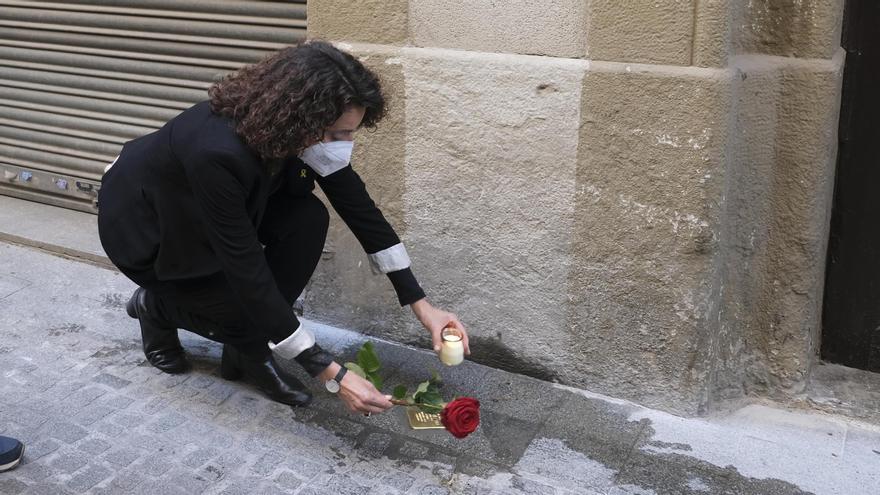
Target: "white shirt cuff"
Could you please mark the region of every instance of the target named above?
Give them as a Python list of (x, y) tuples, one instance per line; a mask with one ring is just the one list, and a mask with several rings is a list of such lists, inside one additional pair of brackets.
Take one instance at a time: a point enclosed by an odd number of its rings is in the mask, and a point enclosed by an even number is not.
[(292, 359), (298, 356), (299, 354), (315, 345), (316, 342), (314, 334), (300, 323), (299, 328), (291, 335), (282, 341), (276, 344), (269, 342), (268, 345), (271, 350), (280, 357), (287, 359)]

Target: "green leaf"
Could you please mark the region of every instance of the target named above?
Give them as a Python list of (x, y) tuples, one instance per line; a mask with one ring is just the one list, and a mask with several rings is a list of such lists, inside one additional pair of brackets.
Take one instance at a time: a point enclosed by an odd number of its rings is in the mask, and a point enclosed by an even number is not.
[(369, 373), (375, 373), (380, 369), (381, 364), (373, 346), (372, 342), (365, 342), (357, 354), (357, 359), (358, 363), (363, 370)]
[(437, 371), (436, 370), (432, 370), (432, 375), (430, 381), (433, 385), (434, 384), (438, 386), (442, 386), (443, 381), (441, 377)]
[(366, 379), (367, 376), (364, 370), (357, 363), (348, 362), (343, 365), (349, 370), (362, 378)]
[(438, 392), (430, 391), (425, 393), (420, 396), (420, 402), (424, 404), (428, 404), (441, 405), (443, 404), (443, 400), (441, 395)]
[(397, 385), (393, 390), (393, 391), (392, 395), (394, 399), (401, 400), (405, 398), (407, 393), (407, 387), (403, 385)]
[(417, 404), (417, 407), (422, 411), (428, 414), (437, 414), (441, 412), (443, 408), (439, 405), (427, 404)]
[(377, 390), (381, 390), (383, 386), (383, 382), (382, 378), (378, 375), (373, 373), (368, 373), (367, 375), (367, 379), (371, 382), (372, 382), (375, 387)]
[(428, 381), (420, 383), (416, 390), (413, 394), (413, 398), (417, 403), (419, 400), (420, 395), (425, 393), (428, 391), (429, 383)]

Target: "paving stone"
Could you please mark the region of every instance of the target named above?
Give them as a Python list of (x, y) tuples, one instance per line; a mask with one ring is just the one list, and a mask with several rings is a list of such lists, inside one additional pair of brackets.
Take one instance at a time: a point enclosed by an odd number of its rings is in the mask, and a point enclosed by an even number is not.
[(196, 388), (203, 389), (207, 388), (214, 384), (216, 380), (210, 376), (202, 375), (196, 375), (191, 379), (187, 382), (187, 386)]
[(276, 482), (282, 487), (288, 490), (294, 490), (302, 485), (303, 481), (299, 478), (292, 472), (288, 471), (282, 471), (276, 478)]
[(136, 400), (129, 397), (118, 395), (113, 395), (111, 396), (105, 396), (102, 400), (102, 404), (106, 405), (115, 409), (125, 409)]
[(198, 474), (206, 479), (211, 482), (215, 482), (221, 480), (226, 474), (224, 468), (212, 464), (208, 464), (208, 465), (198, 470)]
[(73, 473), (88, 463), (88, 459), (87, 456), (81, 453), (65, 453), (55, 458), (51, 464), (53, 468), (66, 473)]
[(209, 448), (199, 448), (195, 451), (190, 453), (184, 458), (183, 463), (192, 468), (198, 468), (217, 455), (220, 452), (216, 449), (208, 447)]
[(260, 476), (265, 476), (273, 472), (278, 465), (284, 460), (283, 456), (275, 452), (268, 452), (259, 457), (251, 468), (251, 472)]
[(157, 419), (148, 426), (148, 430), (154, 433), (164, 433), (186, 422), (187, 420), (185, 416), (175, 413), (166, 413)]
[(326, 471), (327, 468), (323, 465), (311, 460), (306, 459), (300, 456), (298, 456), (286, 463), (286, 466), (299, 476), (301, 478), (305, 480), (309, 480)]
[(146, 450), (154, 452), (163, 451), (171, 451), (176, 445), (173, 441), (158, 435), (151, 434), (129, 433), (127, 437), (130, 445)]
[(92, 378), (92, 382), (103, 384), (115, 389), (119, 390), (124, 388), (131, 384), (131, 381), (127, 380), (111, 374), (107, 373), (101, 373)]
[[(345, 474), (353, 478), (358, 482), (366, 486), (372, 486), (379, 483), (379, 479), (382, 474), (382, 470), (377, 469), (375, 465), (368, 460), (358, 462), (345, 471)], [(346, 466), (339, 466), (340, 470), (344, 470)]]
[(381, 457), (391, 442), (392, 438), (391, 434), (374, 432), (369, 434), (365, 439), (358, 443), (358, 452), (363, 455), (371, 457)]
[(129, 412), (123, 412), (115, 415), (112, 419), (113, 422), (127, 428), (134, 428), (147, 423), (148, 417), (141, 414)]
[(75, 415), (73, 419), (75, 422), (83, 426), (88, 426), (117, 411), (116, 409), (106, 405), (96, 404), (88, 406)]
[(118, 466), (124, 467), (129, 465), (138, 459), (143, 455), (143, 452), (133, 448), (126, 447), (117, 449), (110, 452), (104, 456), (105, 460)]
[(45, 482), (39, 482), (41, 483), (36, 483), (30, 486), (25, 493), (27, 495), (68, 495), (74, 493), (68, 489), (61, 486), (55, 483)]
[(74, 476), (67, 484), (67, 486), (77, 492), (83, 492), (106, 479), (112, 475), (112, 471), (106, 467), (94, 465), (90, 465)]
[(402, 457), (410, 459), (427, 459), (428, 452), (430, 451), (430, 447), (428, 445), (411, 441), (406, 441), (399, 449), (398, 453)]
[[(49, 419), (48, 415), (32, 407), (20, 406), (22, 407), (13, 408), (9, 413), (9, 419), (23, 426), (30, 428), (36, 428), (46, 423)], [(38, 408), (41, 404), (37, 404)]]
[(163, 410), (167, 407), (173, 402), (171, 398), (163, 396), (155, 396), (146, 404), (140, 410), (146, 414), (151, 415)]
[(167, 479), (175, 485), (183, 489), (186, 493), (196, 495), (202, 493), (210, 487), (214, 482), (200, 474), (179, 469), (175, 469), (167, 474)]
[(207, 405), (216, 407), (222, 404), (235, 393), (236, 389), (231, 385), (219, 382), (201, 392), (194, 400)]
[(554, 487), (532, 480), (518, 476), (513, 476), (510, 481), (511, 488), (515, 489), (527, 494), (546, 495), (553, 495), (557, 492)]
[(107, 393), (104, 389), (97, 387), (90, 386), (77, 390), (65, 399), (65, 405), (71, 408), (75, 409), (87, 406), (100, 397)]
[(438, 478), (446, 480), (452, 477), (452, 475), (455, 471), (455, 464), (458, 460), (457, 458), (450, 455), (439, 452), (436, 450), (432, 450), (429, 457), (433, 463), (431, 467), (431, 473)]
[(491, 483), (487, 480), (479, 478), (468, 478), (454, 481), (450, 488), (456, 495), (509, 495), (525, 493), (528, 494), (528, 492), (522, 492), (512, 487), (506, 487), (498, 491), (492, 487), (498, 483)]
[(107, 422), (100, 422), (93, 426), (95, 430), (109, 437), (113, 438), (118, 437), (123, 434), (126, 430), (125, 428), (119, 425)]
[(52, 439), (44, 439), (32, 444), (28, 444), (26, 447), (26, 458), (31, 462), (35, 461), (46, 455), (56, 451), (61, 445), (61, 444)]
[(46, 374), (38, 369), (35, 372), (24, 375), (24, 381), (27, 388), (35, 392), (40, 393), (45, 391), (53, 386), (58, 381), (57, 377)]
[(276, 485), (271, 485), (263, 483), (254, 491), (263, 495), (291, 495), (293, 492), (289, 490), (282, 489)]
[(466, 456), (460, 456), (456, 461), (455, 469), (456, 473), (463, 473), (472, 476), (483, 477), (487, 477), (496, 472), (503, 470), (503, 467), (483, 460)]
[(172, 463), (167, 460), (165, 456), (155, 454), (146, 458), (145, 461), (137, 466), (138, 470), (149, 476), (156, 477), (160, 476), (173, 467)]
[(68, 381), (57, 382), (53, 387), (43, 394), (43, 397), (49, 401), (54, 402), (60, 402), (62, 401), (75, 392), (86, 386), (86, 382), (78, 380), (74, 378)]
[(4, 391), (3, 396), (3, 401), (7, 404), (11, 405), (15, 405), (27, 400), (31, 398), (33, 394), (30, 393), (22, 388), (20, 389), (16, 389)]
[(225, 452), (215, 459), (214, 462), (228, 471), (236, 469), (244, 464), (245, 460), (236, 453), (234, 452)]
[(243, 482), (239, 482), (237, 483), (233, 483), (227, 486), (221, 493), (221, 495), (250, 495), (255, 492), (254, 487), (250, 485)]
[(182, 495), (186, 494), (184, 489), (167, 480), (148, 480), (134, 487), (133, 494), (138, 495)]
[(110, 449), (112, 446), (109, 442), (96, 438), (89, 438), (76, 445), (78, 449), (86, 453), (93, 455), (98, 455)]
[(0, 494), (18, 495), (28, 488), (28, 484), (21, 481), (17, 479), (11, 477), (7, 478), (8, 475), (4, 475), (0, 480)]
[(320, 487), (316, 487), (308, 486), (310, 487), (305, 487), (298, 492), (298, 495), (336, 495), (331, 491)]
[(117, 493), (131, 493), (136, 486), (147, 480), (147, 478), (133, 469), (127, 469), (117, 473), (109, 483), (110, 488)]
[(416, 493), (419, 495), (446, 495), (450, 494), (449, 489), (445, 487), (436, 485), (425, 485), (420, 487)]
[(57, 472), (54, 468), (50, 468), (48, 465), (40, 463), (26, 463), (24, 464), (20, 464), (16, 469), (16, 474), (24, 478), (34, 481), (43, 481), (52, 476)]
[(344, 418), (335, 416), (326, 416), (321, 424), (340, 437), (353, 440), (364, 430), (364, 426)]
[(415, 483), (416, 478), (408, 474), (394, 470), (390, 470), (382, 474), (381, 479), (381, 483), (400, 491), (406, 491)]
[(349, 476), (344, 474), (336, 474), (331, 476), (322, 484), (324, 489), (340, 495), (366, 495), (370, 490), (370, 488), (359, 483)]
[(56, 422), (50, 426), (47, 432), (48, 436), (52, 437), (67, 443), (75, 443), (88, 435), (88, 431), (80, 426), (65, 422)]

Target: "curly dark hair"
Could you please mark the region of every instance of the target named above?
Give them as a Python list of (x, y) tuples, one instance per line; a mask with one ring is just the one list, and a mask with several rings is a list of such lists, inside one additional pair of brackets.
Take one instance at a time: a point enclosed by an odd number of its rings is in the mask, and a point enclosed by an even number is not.
[(214, 84), (209, 90), (211, 108), (215, 113), (231, 118), (235, 123), (237, 134), (265, 160), (277, 160), (300, 153), (308, 140), (322, 140), (324, 129), (332, 125), (351, 104), (361, 106), (366, 110), (361, 127), (373, 128), (385, 114), (386, 106), (378, 77), (354, 57), (323, 41), (309, 41), (286, 48), (257, 63), (242, 68)]

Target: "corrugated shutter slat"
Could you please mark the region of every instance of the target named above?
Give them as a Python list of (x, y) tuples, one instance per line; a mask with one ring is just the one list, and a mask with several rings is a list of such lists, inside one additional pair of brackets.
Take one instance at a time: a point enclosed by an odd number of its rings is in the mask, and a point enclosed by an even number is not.
[(92, 0), (52, 1), (0, 0), (0, 193), (93, 212), (104, 166), (115, 157), (123, 143), (157, 128), (180, 111), (207, 97), (206, 90), (214, 81), (244, 64), (255, 62), (271, 52), (306, 38), (306, 1), (293, 2), (241, 0)]

